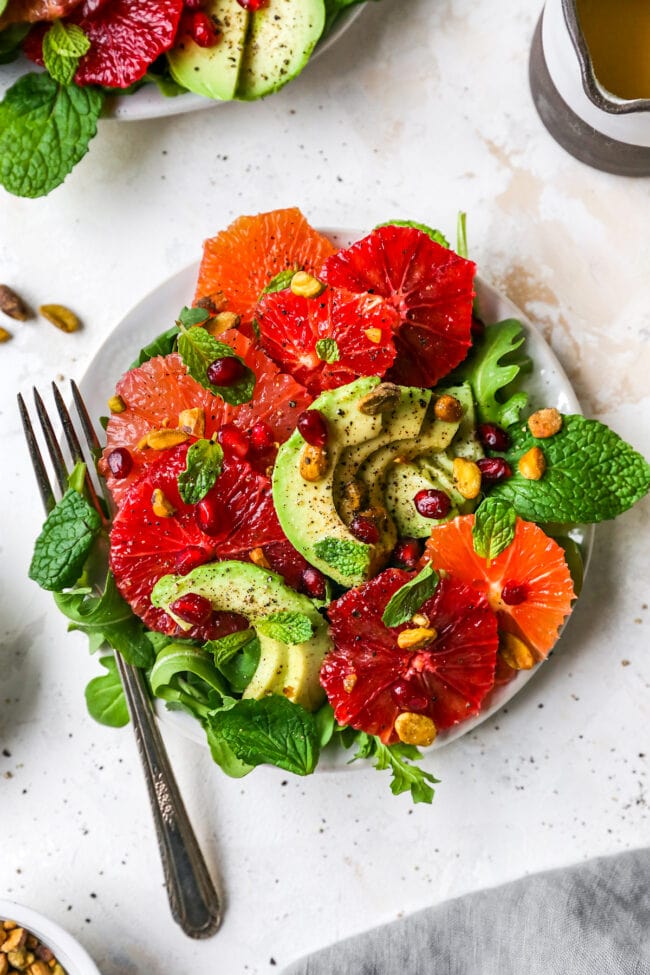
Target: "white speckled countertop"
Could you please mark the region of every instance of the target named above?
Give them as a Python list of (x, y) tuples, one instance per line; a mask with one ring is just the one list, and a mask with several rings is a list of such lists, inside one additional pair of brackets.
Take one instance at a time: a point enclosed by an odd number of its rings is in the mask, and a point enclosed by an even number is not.
[(105, 975), (165, 975), (169, 970), (259, 974), (275, 970), (309, 949), (445, 898), (533, 871), (640, 845), (648, 838), (647, 774), (650, 763), (649, 500), (613, 523), (598, 527), (589, 582), (556, 653), (506, 711), (431, 758), (441, 782), (432, 808), (391, 797), (385, 776), (371, 770), (295, 779), (264, 769), (239, 782), (225, 779), (200, 748), (165, 733), (191, 815), (228, 895), (222, 932), (204, 944), (186, 940), (169, 918), (149, 809), (131, 733), (101, 728), (86, 715), (82, 688), (97, 671), (81, 637), (69, 636), (49, 597), (26, 580), (30, 550), (42, 518), (15, 412), (15, 393), (60, 375), (79, 378), (106, 334), (144, 294), (199, 254), (200, 242), (240, 213), (298, 203), (316, 225), (368, 226), (397, 215), (436, 224), (453, 235), (457, 209), (468, 210), (471, 252), (484, 278), (500, 287), (538, 323), (563, 363), (588, 414), (604, 420), (650, 457), (650, 238), (647, 231), (650, 180), (624, 180), (588, 170), (553, 144), (535, 114), (527, 86), (527, 52), (539, 10), (535, 3), (513, 0), (505, 14), (501, 0), (387, 0), (369, 7), (346, 36), (295, 83), (264, 103), (227, 105), (183, 117), (132, 124), (105, 122), (89, 156), (64, 186), (42, 201), (17, 200), (0, 193), (0, 277), (34, 304), (55, 300), (75, 308), (86, 323), (83, 332), (66, 336), (42, 321), (16, 325), (14, 340), (0, 347), (2, 466), (0, 487), (0, 893), (51, 915), (81, 938)]

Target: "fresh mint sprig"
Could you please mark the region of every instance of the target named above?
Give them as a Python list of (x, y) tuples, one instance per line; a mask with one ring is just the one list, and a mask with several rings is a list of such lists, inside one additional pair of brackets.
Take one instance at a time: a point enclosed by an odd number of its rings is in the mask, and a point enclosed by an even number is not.
[[(513, 445), (507, 456), (514, 475), (491, 489), (490, 497), (509, 502), (522, 518), (536, 522), (594, 523), (614, 518), (628, 509), (650, 490), (650, 466), (643, 457), (604, 424), (580, 415), (566, 415), (560, 432), (547, 439), (535, 439), (524, 425), (513, 431)], [(540, 480), (526, 480), (518, 470), (518, 460), (533, 446), (541, 447), (546, 461), (546, 470)]]
[(490, 494), (480, 505), (476, 511), (472, 531), (474, 551), (481, 557), (486, 559), (488, 564), (509, 546), (515, 538), (516, 518), (516, 511), (509, 502)]
[(102, 528), (101, 517), (77, 490), (69, 488), (47, 517), (42, 530), (36, 541), (33, 555), (29, 570), (29, 577), (45, 590), (56, 591), (73, 586), (80, 577), (86, 560), (95, 540)]
[(55, 20), (44, 36), (42, 48), (43, 60), (46, 69), (54, 80), (64, 86), (71, 84), (78, 67), (80, 58), (87, 53), (90, 48), (90, 42), (80, 27), (74, 24), (66, 25), (62, 20)]
[(439, 575), (429, 563), (412, 579), (395, 592), (387, 604), (382, 616), (382, 622), (388, 627), (395, 627), (406, 623), (419, 610), (423, 603), (433, 595), (439, 583)]
[(306, 615), (302, 613), (289, 611), (270, 614), (265, 617), (255, 620), (255, 628), (258, 633), (288, 645), (303, 643), (307, 641), (312, 637), (314, 629), (312, 620)]
[(223, 463), (223, 448), (217, 443), (203, 438), (198, 440), (190, 446), (187, 452), (185, 469), (178, 476), (178, 483), (179, 493), (185, 504), (196, 504), (202, 500), (215, 484), (221, 472)]
[[(189, 374), (204, 387), (220, 397), (229, 404), (236, 405), (250, 401), (253, 395), (256, 379), (254, 373), (233, 350), (230, 346), (212, 337), (202, 325), (210, 316), (208, 312), (199, 308), (184, 308), (179, 316), (178, 322), (180, 330), (177, 347)], [(208, 379), (208, 370), (213, 361), (227, 357), (235, 357), (244, 367), (244, 373), (241, 379), (229, 386), (216, 386)]]

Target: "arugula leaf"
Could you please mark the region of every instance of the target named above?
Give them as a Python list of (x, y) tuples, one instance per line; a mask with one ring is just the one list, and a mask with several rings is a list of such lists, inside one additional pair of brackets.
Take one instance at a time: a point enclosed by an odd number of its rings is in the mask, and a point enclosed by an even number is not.
[(349, 576), (365, 575), (368, 569), (370, 561), (370, 547), (363, 543), (358, 543), (350, 540), (327, 537), (316, 542), (314, 550), (317, 557), (344, 575)]
[(487, 327), (482, 338), (477, 344), (468, 358), (453, 376), (458, 379), (470, 382), (476, 403), (480, 422), (492, 422), (507, 428), (516, 422), (528, 399), (526, 392), (512, 390), (512, 385), (530, 365), (530, 359), (519, 351), (525, 340), (521, 323), (514, 319), (507, 319)]
[(424, 602), (434, 594), (439, 582), (439, 576), (429, 562), (417, 575), (393, 594), (388, 603), (382, 616), (383, 623), (388, 627), (395, 627), (407, 622), (417, 612)]
[(0, 107), (0, 182), (9, 192), (18, 196), (32, 198), (45, 195), (59, 185), (87, 151), (89, 142), (96, 132), (98, 118), (103, 104), (103, 95), (95, 87), (78, 87), (74, 83), (63, 87), (47, 74), (30, 73), (20, 78), (6, 93)]
[(73, 24), (66, 25), (62, 20), (55, 20), (44, 36), (42, 47), (43, 61), (46, 69), (54, 80), (63, 85), (69, 85), (72, 81), (77, 70), (80, 58), (87, 53), (90, 48), (90, 42), (81, 28)]
[(179, 493), (185, 504), (196, 504), (201, 501), (214, 485), (222, 470), (223, 456), (223, 449), (219, 444), (206, 439), (199, 439), (190, 446), (187, 452), (185, 470), (178, 475), (178, 483)]
[(328, 363), (336, 362), (340, 360), (340, 353), (336, 339), (332, 338), (327, 338), (316, 341), (315, 350), (319, 359)]
[(129, 369), (137, 368), (152, 358), (159, 356), (166, 356), (174, 351), (179, 334), (179, 328), (175, 325), (159, 335), (153, 340), (141, 349), (138, 356), (130, 365)]
[(260, 619), (256, 619), (254, 625), (257, 632), (288, 645), (297, 644), (308, 641), (313, 635), (313, 624), (311, 619), (303, 613), (290, 611), (272, 613)]
[(365, 759), (373, 761), (374, 767), (381, 771), (390, 769), (392, 774), (391, 783), (391, 791), (395, 796), (409, 791), (414, 802), (431, 804), (435, 793), (429, 782), (436, 784), (440, 781), (429, 773), (410, 763), (421, 757), (420, 751), (414, 746), (398, 743), (388, 746), (382, 743), (380, 739), (362, 732), (356, 732), (351, 735), (341, 737), (345, 747), (357, 746), (357, 750), (352, 760)]
[(262, 294), (275, 293), (284, 290), (290, 286), (292, 278), (302, 268), (296, 267), (283, 270), (272, 278), (263, 290)]
[(208, 367), (216, 360), (227, 357), (234, 357), (243, 364), (243, 360), (234, 353), (230, 346), (215, 339), (203, 327), (195, 325), (181, 331), (178, 341), (178, 350), (191, 376), (203, 386), (232, 405), (237, 405), (251, 400), (255, 385), (255, 373), (246, 365), (243, 378), (231, 386), (215, 386), (209, 380), (207, 374)]
[(54, 599), (58, 608), (70, 621), (69, 630), (84, 632), (89, 638), (91, 653), (106, 644), (119, 651), (127, 662), (135, 666), (148, 668), (154, 661), (154, 648), (144, 625), (134, 614), (119, 592), (112, 574), (108, 573), (103, 593), (94, 596), (89, 589), (78, 589), (67, 593), (55, 592)]
[(88, 711), (93, 719), (102, 724), (113, 727), (122, 727), (129, 723), (129, 715), (125, 697), (114, 656), (108, 656), (100, 659), (100, 663), (108, 673), (92, 679), (88, 684), (85, 691), (85, 698)]
[(516, 514), (515, 509), (507, 502), (491, 494), (480, 505), (476, 511), (472, 531), (474, 552), (481, 557), (485, 558), (488, 564), (509, 546), (515, 538)]
[(419, 222), (394, 219), (378, 225), (375, 229), (386, 226), (408, 227), (416, 229), (427, 235), (435, 242), (446, 248), (450, 246), (448, 241), (441, 231), (437, 230)]
[[(22, 42), (31, 28), (32, 24), (13, 24), (0, 31), (0, 65), (9, 63), (17, 59), (22, 51)], [(0, 0), (0, 15), (2, 12), (2, 8), (3, 1), (6, 5), (7, 0)]]
[[(595, 523), (616, 517), (630, 507), (650, 490), (650, 466), (643, 457), (604, 424), (578, 415), (564, 416), (562, 429), (552, 437), (542, 440), (533, 438), (526, 425), (513, 433), (513, 445), (507, 456), (514, 475), (491, 489), (490, 497), (499, 498), (511, 504), (523, 519), (539, 522)], [(541, 480), (527, 480), (518, 472), (518, 460), (533, 446), (541, 446), (546, 460), (546, 470)]]
[(300, 776), (312, 773), (317, 763), (319, 755), (318, 735), (313, 716), (302, 707), (279, 695), (271, 695), (260, 700), (247, 699), (238, 701), (228, 710), (215, 712), (208, 717), (207, 724), (215, 739), (224, 741), (241, 761), (253, 766), (269, 763)]
[(42, 588), (51, 591), (60, 590), (75, 584), (81, 575), (84, 564), (95, 539), (101, 530), (103, 524), (98, 514), (76, 490), (69, 488), (48, 515), (40, 535), (37, 539), (28, 575)]
[(258, 666), (261, 652), (260, 645), (255, 630), (250, 629), (231, 634), (217, 640), (205, 642), (204, 649), (212, 654), (217, 668), (227, 681), (234, 692), (242, 694), (250, 682)]

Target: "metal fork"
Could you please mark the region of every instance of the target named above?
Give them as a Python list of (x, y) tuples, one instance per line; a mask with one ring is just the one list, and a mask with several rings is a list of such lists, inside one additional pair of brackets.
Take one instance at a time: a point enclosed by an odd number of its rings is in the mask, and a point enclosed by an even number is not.
[[(153, 712), (142, 671), (127, 663), (116, 650), (115, 658), (124, 690), (149, 793), (172, 916), (188, 936), (195, 938), (211, 937), (219, 928), (222, 917), (220, 898), (212, 881), (182, 800)], [(73, 462), (83, 461), (87, 464), (86, 485), (90, 499), (105, 525), (109, 524), (110, 502), (101, 486), (107, 509), (102, 506), (90, 473), (94, 466), (86, 460), (70, 414), (56, 384), (52, 383), (55, 405)], [(46, 513), (54, 507), (55, 496), (23, 397), (19, 393), (18, 403), (33, 468)], [(62, 450), (41, 397), (34, 388), (36, 411), (49, 453), (60, 495), (66, 491), (68, 474)], [(102, 450), (78, 387), (71, 381), (73, 400), (90, 457), (94, 461)]]

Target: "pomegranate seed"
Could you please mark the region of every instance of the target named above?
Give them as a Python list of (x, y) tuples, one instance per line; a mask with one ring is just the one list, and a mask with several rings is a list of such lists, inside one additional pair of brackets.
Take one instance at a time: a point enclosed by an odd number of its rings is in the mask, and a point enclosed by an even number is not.
[(416, 508), (419, 514), (424, 517), (434, 519), (440, 519), (445, 517), (449, 514), (451, 507), (451, 500), (445, 492), (435, 489), (423, 489), (416, 494), (413, 500)]
[(301, 413), (297, 421), (297, 429), (305, 441), (312, 446), (323, 447), (326, 445), (328, 438), (328, 432), (327, 421), (321, 412), (315, 409), (309, 409)]
[(414, 538), (405, 537), (397, 542), (392, 554), (392, 560), (400, 567), (407, 569), (415, 569), (419, 561), (422, 556), (424, 547), (422, 541)]
[(248, 453), (250, 445), (249, 441), (244, 433), (232, 423), (223, 425), (218, 433), (218, 440), (225, 452), (233, 454), (241, 459), (245, 458)]
[(245, 365), (237, 358), (233, 356), (227, 356), (222, 358), (214, 360), (207, 368), (207, 377), (210, 383), (216, 386), (229, 387), (236, 384), (244, 377), (246, 370)]
[(198, 594), (192, 593), (188, 593), (175, 600), (170, 606), (170, 610), (183, 621), (193, 625), (202, 625), (208, 622), (212, 616), (212, 605), (208, 599)]
[(257, 11), (264, 8), (268, 5), (269, 0), (237, 0), (240, 6), (246, 10), (253, 12)]
[(175, 560), (175, 570), (179, 575), (186, 575), (194, 568), (205, 563), (209, 557), (208, 553), (200, 546), (188, 546), (177, 554)]
[(427, 697), (416, 688), (412, 687), (405, 681), (400, 681), (392, 688), (391, 692), (395, 701), (401, 708), (411, 711), (420, 711), (424, 710), (429, 702)]
[(508, 433), (496, 424), (486, 423), (479, 425), (477, 430), (480, 441), (485, 448), (501, 452), (505, 452), (510, 447), (511, 439)]
[(194, 11), (199, 10), (203, 7), (204, 0), (184, 0), (184, 6), (186, 9)]
[[(203, 48), (209, 48), (215, 46), (219, 39), (219, 35), (216, 31), (210, 17), (204, 12), (199, 10), (190, 16), (188, 25), (189, 31), (193, 41), (199, 46)], [(214, 385), (230, 385), (230, 383), (221, 382)]]
[(369, 518), (357, 514), (353, 519), (349, 527), (352, 534), (361, 541), (367, 544), (376, 544), (379, 540), (380, 534), (377, 525)]
[(223, 511), (211, 497), (205, 497), (196, 505), (195, 512), (195, 519), (198, 526), (204, 533), (212, 537), (225, 533), (226, 526), (224, 524)]
[(250, 432), (250, 443), (253, 450), (258, 453), (263, 453), (272, 448), (275, 443), (273, 432), (269, 426), (263, 421), (259, 421), (255, 423)]
[(494, 458), (484, 458), (480, 459), (476, 462), (481, 474), (483, 481), (489, 486), (512, 476), (512, 470), (509, 464), (502, 458), (496, 457)]
[(528, 586), (524, 583), (518, 583), (512, 580), (508, 580), (503, 585), (501, 593), (501, 597), (504, 603), (511, 606), (519, 605), (527, 600), (528, 592)]
[(326, 595), (326, 578), (320, 571), (312, 567), (305, 568), (301, 575), (301, 589), (305, 594), (314, 599), (324, 599)]
[(110, 452), (107, 458), (107, 463), (113, 476), (117, 479), (122, 479), (127, 477), (131, 471), (133, 466), (133, 460), (131, 455), (126, 448), (119, 447)]

